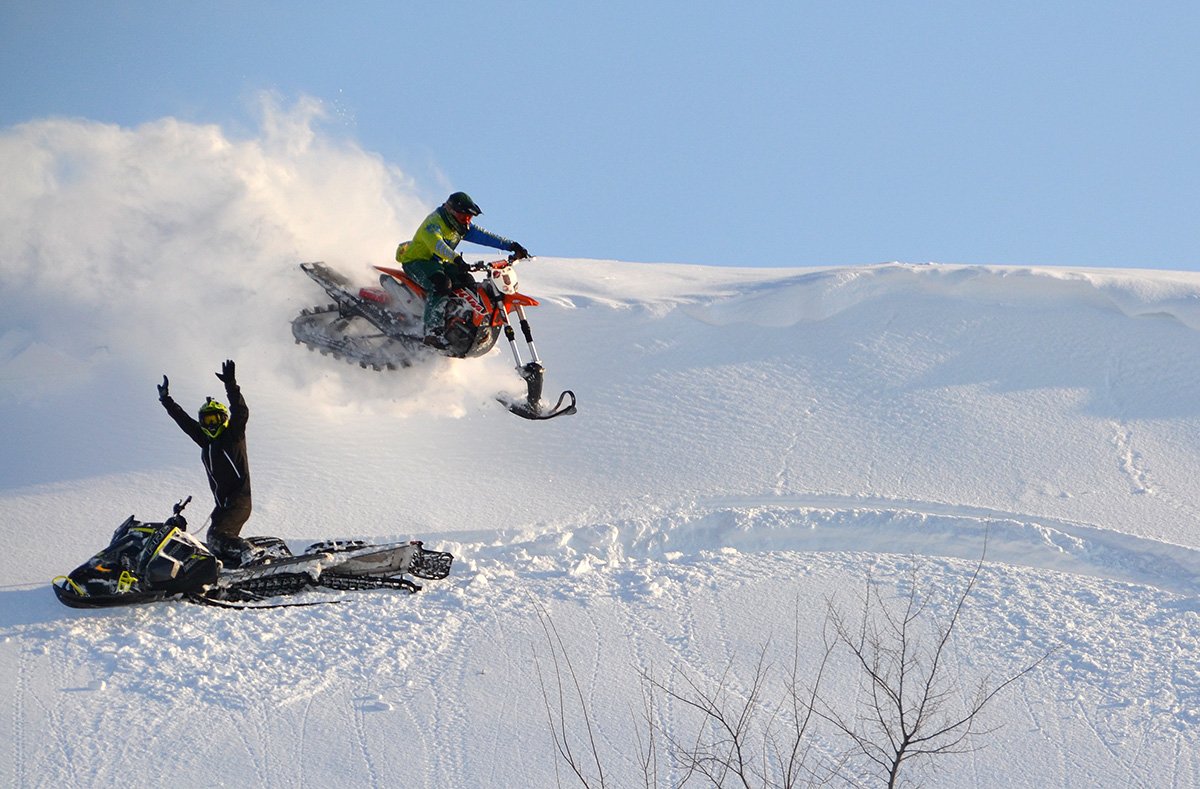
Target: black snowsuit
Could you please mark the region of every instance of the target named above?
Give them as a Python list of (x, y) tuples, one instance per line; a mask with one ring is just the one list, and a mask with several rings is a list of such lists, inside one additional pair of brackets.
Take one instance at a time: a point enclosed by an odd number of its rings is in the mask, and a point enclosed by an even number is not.
[(180, 427), (202, 450), (201, 456), (216, 504), (212, 514), (208, 533), (210, 542), (213, 537), (236, 538), (250, 515), (252, 507), (250, 478), (246, 442), (246, 427), (248, 419), (248, 407), (236, 382), (232, 380), (226, 382), (226, 392), (230, 406), (230, 419), (228, 425), (214, 439), (204, 432), (199, 422), (182, 409), (169, 395), (162, 398), (162, 402), (168, 413)]

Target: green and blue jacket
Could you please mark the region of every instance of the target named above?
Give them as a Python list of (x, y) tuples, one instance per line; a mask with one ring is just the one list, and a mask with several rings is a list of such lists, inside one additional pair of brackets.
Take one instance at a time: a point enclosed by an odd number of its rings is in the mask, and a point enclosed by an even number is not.
[(513, 251), (514, 245), (512, 241), (475, 225), (463, 226), (453, 219), (443, 207), (439, 207), (425, 219), (411, 241), (403, 243), (397, 248), (396, 259), (402, 264), (423, 261), (451, 262), (455, 257), (457, 247), (463, 240), (506, 251)]

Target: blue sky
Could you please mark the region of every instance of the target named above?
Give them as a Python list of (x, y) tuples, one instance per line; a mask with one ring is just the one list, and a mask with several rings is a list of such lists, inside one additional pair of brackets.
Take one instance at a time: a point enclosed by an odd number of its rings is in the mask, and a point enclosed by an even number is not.
[(256, 133), (256, 96), (265, 89), (290, 102), (311, 95), (328, 108), (324, 131), (353, 141), (406, 172), (432, 205), (450, 189), (465, 189), (484, 207), (482, 224), (544, 255), (726, 265), (827, 266), (888, 261), (1200, 269), (1200, 5), (1194, 2), (625, 2), (318, 3), (314, 2), (41, 2), (0, 2), (0, 127), (62, 114), (131, 127), (166, 116), (223, 126), (231, 135)]

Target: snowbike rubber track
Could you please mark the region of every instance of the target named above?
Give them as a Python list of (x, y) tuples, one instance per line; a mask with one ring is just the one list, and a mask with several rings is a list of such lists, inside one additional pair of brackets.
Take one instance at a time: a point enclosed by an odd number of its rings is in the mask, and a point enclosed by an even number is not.
[(305, 308), (292, 322), (292, 331), (296, 343), (305, 345), (309, 349), (361, 367), (377, 371), (392, 370), (411, 366), (413, 362), (429, 354), (421, 339), (414, 336), (390, 336), (380, 332), (355, 333), (351, 330), (359, 327), (352, 324), (353, 316), (346, 316), (336, 303), (324, 307)]

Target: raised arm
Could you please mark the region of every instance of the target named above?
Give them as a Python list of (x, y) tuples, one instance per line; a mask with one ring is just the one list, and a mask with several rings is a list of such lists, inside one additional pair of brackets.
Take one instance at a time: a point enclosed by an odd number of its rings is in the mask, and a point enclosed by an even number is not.
[(162, 384), (157, 386), (160, 402), (168, 413), (185, 433), (196, 443), (201, 446), (206, 445), (205, 436), (199, 422), (192, 417), (172, 399), (169, 393), (169, 380), (164, 374)]

